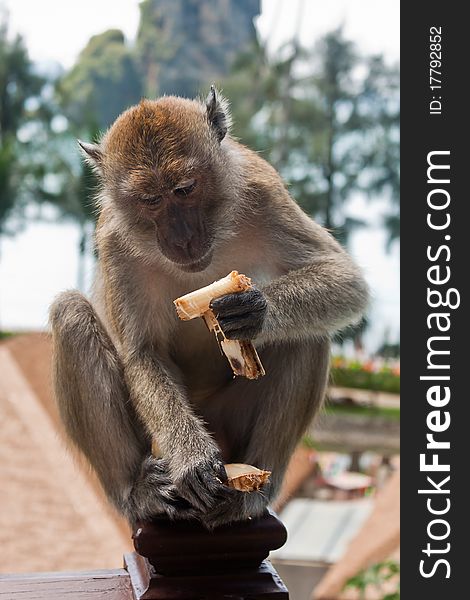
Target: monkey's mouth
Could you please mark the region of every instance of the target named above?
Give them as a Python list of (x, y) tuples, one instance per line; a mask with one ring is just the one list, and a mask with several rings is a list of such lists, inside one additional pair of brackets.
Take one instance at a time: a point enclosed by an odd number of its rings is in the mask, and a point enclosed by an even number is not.
[(177, 263), (179, 268), (184, 271), (193, 273), (194, 272), (199, 272), (204, 270), (211, 263), (213, 255), (213, 250), (211, 247), (201, 258), (195, 261), (186, 263)]
[(189, 226), (181, 231), (183, 221), (173, 225), (173, 229), (163, 228), (156, 228), (157, 241), (161, 252), (168, 259), (176, 266), (185, 272), (198, 272), (203, 270), (209, 265), (212, 260), (214, 250), (213, 247), (213, 237), (208, 231), (206, 225), (202, 229), (195, 228), (194, 232), (192, 236), (188, 236)]

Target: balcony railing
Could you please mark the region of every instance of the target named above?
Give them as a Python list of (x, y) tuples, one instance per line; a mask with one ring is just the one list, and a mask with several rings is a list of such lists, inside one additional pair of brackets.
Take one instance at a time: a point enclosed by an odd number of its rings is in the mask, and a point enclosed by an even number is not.
[(165, 519), (139, 524), (133, 534), (135, 552), (124, 555), (124, 569), (77, 572), (44, 573), (0, 576), (0, 600), (62, 600), (69, 598), (76, 600), (219, 600), (226, 598), (245, 600), (288, 600), (288, 591), (267, 558), (270, 551), (281, 547), (286, 541), (287, 533), (284, 526), (272, 512), (267, 512), (260, 518), (220, 527), (210, 532), (197, 522), (189, 521), (171, 522)]

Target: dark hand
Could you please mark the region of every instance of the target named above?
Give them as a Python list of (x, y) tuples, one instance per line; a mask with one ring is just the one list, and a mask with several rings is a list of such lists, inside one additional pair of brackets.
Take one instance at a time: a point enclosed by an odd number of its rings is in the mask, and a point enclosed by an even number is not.
[(184, 519), (195, 518), (199, 515), (186, 500), (179, 496), (170, 476), (167, 461), (149, 456), (143, 462), (140, 475), (134, 485), (125, 510), (131, 522), (150, 519), (159, 514), (165, 513), (172, 519), (179, 518)]
[(244, 292), (234, 293), (225, 295), (211, 301), (210, 306), (214, 313), (218, 321), (223, 332), (228, 339), (249, 340), (253, 339), (261, 333), (267, 310), (267, 302), (265, 296), (260, 290), (254, 288)]
[(265, 510), (268, 503), (268, 499), (262, 491), (244, 492), (225, 487), (221, 494), (217, 496), (217, 501), (212, 509), (200, 517), (203, 524), (209, 529), (229, 523), (259, 517)]
[(225, 491), (226, 487), (224, 484), (227, 480), (227, 475), (222, 460), (218, 453), (213, 453), (212, 456), (203, 457), (198, 461), (189, 461), (181, 471), (175, 474), (173, 481), (179, 496), (186, 500), (195, 509), (204, 513), (210, 510), (216, 502), (219, 495)]

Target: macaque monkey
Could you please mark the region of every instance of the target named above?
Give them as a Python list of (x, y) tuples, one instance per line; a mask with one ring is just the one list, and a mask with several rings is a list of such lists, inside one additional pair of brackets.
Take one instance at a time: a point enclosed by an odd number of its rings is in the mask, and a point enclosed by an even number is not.
[[(96, 238), (99, 259), (92, 303), (76, 290), (62, 293), (53, 303), (50, 314), (54, 346), (54, 383), (61, 416), (71, 440), (81, 449), (97, 473), (108, 498), (131, 523), (164, 513), (171, 518), (197, 518), (208, 527), (260, 515), (278, 490), (292, 452), (322, 403), (328, 374), (330, 334), (362, 317), (369, 294), (360, 270), (329, 233), (307, 216), (290, 196), (278, 173), (261, 157), (229, 136), (230, 118), (227, 103), (213, 87), (206, 102), (166, 96), (155, 101), (145, 100), (124, 112), (97, 144), (79, 142), (86, 159), (98, 172), (101, 184), (98, 200), (99, 215)], [(254, 340), (267, 375), (255, 381), (235, 377), (201, 318), (185, 323), (178, 319), (172, 300), (221, 278), (234, 269), (249, 276), (256, 285), (255, 289), (214, 299), (211, 305), (227, 338)], [(227, 487), (224, 463), (247, 463), (272, 472), (271, 480), (258, 492), (245, 493)], [(158, 446), (161, 458), (151, 454), (152, 442)]]

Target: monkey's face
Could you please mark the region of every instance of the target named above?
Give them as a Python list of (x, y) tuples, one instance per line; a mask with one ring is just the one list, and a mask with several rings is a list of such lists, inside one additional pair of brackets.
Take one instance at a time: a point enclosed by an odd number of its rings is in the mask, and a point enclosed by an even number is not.
[(155, 217), (156, 231), (156, 237), (161, 251), (167, 258), (189, 271), (199, 271), (207, 267), (212, 259), (212, 244), (213, 240), (212, 225), (207, 212), (203, 209), (200, 189), (205, 183), (193, 177), (181, 181), (176, 188), (161, 197), (162, 207), (159, 215)]
[(152, 234), (160, 252), (169, 260), (184, 271), (195, 272), (205, 269), (210, 263), (212, 259), (214, 236), (214, 210), (213, 201), (215, 189), (211, 191), (211, 174), (207, 170), (191, 168), (190, 164), (182, 160), (181, 168), (167, 169), (159, 168), (157, 177), (147, 170), (135, 172), (131, 178), (132, 182), (125, 196), (126, 209), (140, 224), (142, 228), (152, 224)]
[[(226, 129), (220, 135), (221, 114), (217, 114), (217, 123), (212, 122), (209, 113), (209, 104), (169, 97), (154, 101), (143, 101), (120, 116), (99, 145), (100, 169), (105, 187), (116, 206), (129, 225), (129, 232), (137, 232), (146, 239), (146, 247), (154, 243), (157, 250), (172, 263), (187, 272), (201, 271), (209, 265), (212, 259), (215, 237), (215, 222), (221, 220), (217, 216), (224, 201), (225, 178), (220, 142)], [(93, 148), (82, 145), (86, 153), (90, 155)]]

